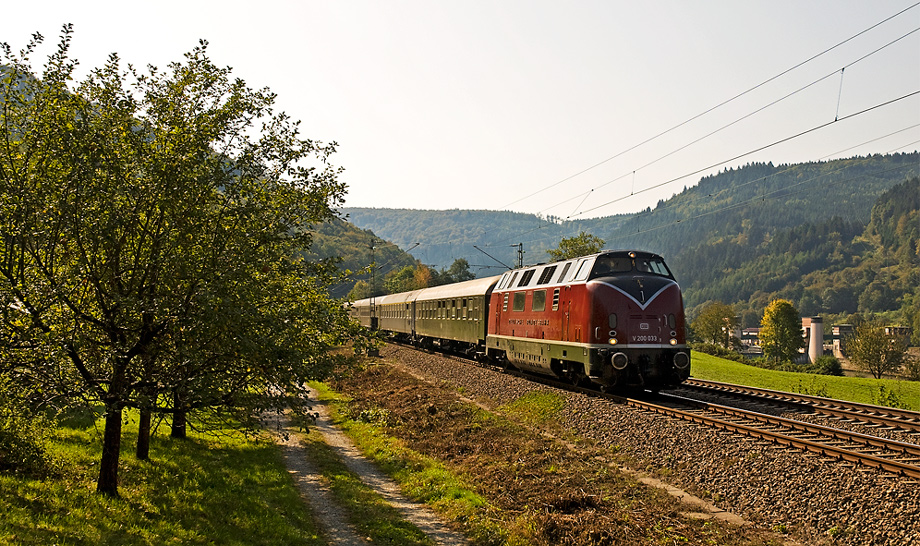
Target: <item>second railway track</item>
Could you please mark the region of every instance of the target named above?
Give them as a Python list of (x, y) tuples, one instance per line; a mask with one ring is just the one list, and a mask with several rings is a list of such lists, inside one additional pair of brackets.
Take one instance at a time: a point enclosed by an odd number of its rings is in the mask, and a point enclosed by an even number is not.
[(800, 410), (805, 410), (839, 419), (860, 422), (873, 426), (878, 426), (910, 433), (920, 433), (920, 412), (896, 408), (871, 405), (796, 393), (792, 393), (712, 381), (708, 381), (691, 378), (681, 385), (677, 392), (686, 391), (734, 397), (772, 405), (779, 405)]

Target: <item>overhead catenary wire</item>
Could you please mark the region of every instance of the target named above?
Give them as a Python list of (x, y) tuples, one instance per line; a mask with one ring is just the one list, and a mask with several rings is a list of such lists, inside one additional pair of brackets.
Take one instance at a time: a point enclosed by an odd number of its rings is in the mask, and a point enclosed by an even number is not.
[[(681, 223), (698, 219), (703, 217), (736, 209), (745, 207), (757, 201), (762, 201), (782, 192), (787, 192), (784, 196), (794, 195), (803, 191), (807, 191), (807, 188), (795, 191), (787, 191), (792, 188), (799, 187), (834, 173), (823, 173), (822, 175), (800, 182), (796, 184), (775, 190), (771, 192), (720, 208), (700, 213), (693, 216), (639, 231), (636, 233), (645, 233), (674, 226)], [(879, 175), (910, 168), (910, 165), (902, 165), (877, 172), (871, 174)], [(838, 185), (847, 182), (866, 176), (864, 174), (856, 177), (828, 183), (828, 186)], [(613, 238), (615, 239), (626, 238), (627, 234)]]
[(719, 109), (785, 75), (823, 56), (857, 38), (917, 7), (920, 3), (917, 2), (826, 49), (759, 83), (750, 88), (735, 95), (683, 121), (616, 154), (536, 191), (502, 206), (503, 209), (532, 197), (588, 172), (596, 168), (639, 148), (664, 136), (714, 111)]
[[(720, 161), (707, 166), (640, 190), (633, 195), (650, 191), (683, 179), (706, 172), (730, 162), (736, 161), (745, 157), (825, 128), (830, 126), (900, 101), (920, 94), (920, 90), (918, 90), (865, 109), (813, 127), (793, 135), (775, 141), (725, 160)], [(579, 215), (587, 213), (626, 199), (633, 196), (627, 195), (606, 202), (581, 212)]]
[[(720, 130), (749, 117), (804, 89), (841, 72), (841, 81), (836, 114), (833, 122), (828, 122), (712, 165), (637, 191), (633, 188), (629, 195), (609, 201), (581, 212), (574, 212), (567, 219), (581, 216), (633, 196), (638, 195), (700, 173), (805, 135), (898, 101), (914, 96), (920, 91), (913, 92), (903, 96), (843, 117), (839, 117), (839, 108), (843, 87), (843, 73), (845, 68), (863, 60), (920, 30), (916, 29), (902, 36), (846, 65), (810, 84), (734, 121)], [(625, 150), (559, 181), (510, 203), (506, 207), (524, 200), (574, 178), (655, 140), (703, 116), (712, 112), (814, 60), (918, 6), (918, 2), (879, 22), (772, 77), (668, 129)], [(635, 173), (635, 169), (629, 173), (565, 200), (562, 204), (580, 199), (579, 205), (574, 210), (577, 211), (595, 190)], [(525, 236), (552, 226), (548, 224), (502, 239), (504, 241), (521, 239)], [(663, 159), (713, 134), (718, 130), (677, 149), (659, 159)], [(490, 230), (483, 230), (484, 235)], [(651, 163), (639, 168), (648, 167)], [(432, 246), (438, 243), (427, 243)]]
[[(818, 158), (817, 161), (822, 161), (830, 158), (839, 156), (849, 151), (919, 127), (920, 127), (920, 122), (897, 130), (889, 133), (834, 152)], [(796, 167), (790, 165), (789, 167), (759, 178), (742, 183), (733, 185), (731, 190), (736, 191), (749, 185), (758, 183), (770, 178), (788, 172)], [(701, 195), (689, 197), (688, 201), (683, 201), (683, 205), (690, 201), (710, 197), (710, 195)], [(666, 205), (663, 207), (652, 210), (651, 213), (658, 213), (667, 210), (676, 204)], [(914, 145), (920, 141), (916, 141), (899, 147), (898, 149)], [(836, 172), (844, 169), (842, 168), (832, 172)]]
[[(696, 139), (673, 150), (631, 171), (634, 176), (636, 171), (644, 169), (659, 162), (704, 140), (755, 115), (832, 77), (838, 73), (842, 73), (845, 68), (850, 67), (872, 56), (919, 31), (919, 27), (845, 65), (839, 70), (835, 70), (767, 104), (744, 115)], [(604, 183), (591, 190), (603, 188), (616, 181), (624, 178), (630, 174), (626, 173), (614, 179)], [(617, 200), (619, 201), (647, 190), (636, 192), (634, 186), (629, 195)], [(839, 121), (839, 97), (834, 121)], [(560, 205), (556, 204), (543, 211), (550, 210)], [(573, 213), (566, 218), (570, 218), (577, 215)], [(842, 78), (840, 94), (842, 96)], [(652, 186), (656, 188), (661, 186)]]

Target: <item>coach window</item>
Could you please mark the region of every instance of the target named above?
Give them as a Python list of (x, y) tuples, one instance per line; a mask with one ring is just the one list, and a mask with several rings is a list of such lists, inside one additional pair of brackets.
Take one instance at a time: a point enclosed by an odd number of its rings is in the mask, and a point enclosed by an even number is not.
[(532, 311), (540, 312), (545, 310), (546, 296), (546, 290), (538, 290), (533, 292), (532, 307)]
[(514, 292), (513, 307), (513, 311), (524, 311), (525, 307), (525, 302), (526, 292)]

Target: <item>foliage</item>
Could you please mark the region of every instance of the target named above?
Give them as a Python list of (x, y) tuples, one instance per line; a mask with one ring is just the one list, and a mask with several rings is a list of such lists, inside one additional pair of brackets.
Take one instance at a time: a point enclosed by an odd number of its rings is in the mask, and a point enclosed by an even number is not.
[(382, 284), (378, 283), (376, 289), (372, 289), (369, 282), (362, 280), (357, 281), (348, 295), (348, 300), (353, 301), (379, 295), (401, 293), (441, 285), (471, 280), (476, 277), (469, 270), (469, 264), (464, 258), (457, 258), (449, 269), (438, 271), (428, 268), (425, 264), (417, 263), (413, 266), (409, 265), (397, 270), (391, 270), (384, 278)]
[(732, 348), (740, 346), (740, 340), (732, 334), (739, 326), (739, 320), (732, 306), (716, 301), (707, 304), (691, 324), (691, 331), (703, 341), (707, 343), (720, 345), (726, 348)]
[(602, 239), (591, 234), (581, 231), (578, 235), (568, 238), (563, 237), (557, 248), (545, 251), (553, 261), (560, 261), (587, 255), (596, 253), (604, 248), (605, 241)]
[(907, 343), (907, 336), (890, 333), (884, 324), (878, 321), (866, 321), (861, 324), (857, 325), (852, 335), (845, 340), (847, 354), (854, 365), (860, 369), (870, 373), (876, 378), (880, 378), (886, 374), (897, 372), (906, 359)]
[(8, 69), (3, 72), (0, 165), (0, 296), (5, 309), (2, 327), (12, 349), (4, 356), (13, 362), (27, 362), (35, 383), (106, 406), (106, 424), (97, 488), (102, 493), (117, 494), (122, 412), (126, 406), (183, 415), (190, 409), (220, 406), (235, 410), (241, 419), (300, 395), (304, 379), (322, 374), (334, 360), (327, 350), (356, 332), (343, 307), (324, 290), (338, 276), (333, 263), (305, 261), (311, 224), (329, 220), (345, 189), (328, 160), (336, 147), (300, 138), (298, 124), (272, 108), (276, 96), (266, 89), (255, 91), (209, 60), (205, 41), (164, 72), (150, 66), (146, 75), (122, 67), (116, 54), (72, 90), (68, 87), (76, 62), (67, 57), (72, 31), (66, 26), (57, 51), (48, 60), (40, 77), (34, 75), (29, 56), (42, 39), (38, 34), (19, 56), (3, 46)]
[(729, 360), (733, 360), (739, 362), (748, 362), (744, 356), (734, 350), (723, 347), (725, 346), (706, 343), (692, 343), (691, 348), (694, 353), (699, 352)]
[(904, 370), (908, 378), (914, 381), (920, 381), (920, 357), (909, 355), (905, 359), (904, 366)]
[(845, 376), (840, 362), (836, 357), (829, 355), (823, 355), (818, 357), (814, 363), (805, 364), (805, 373), (813, 373), (823, 375)]
[(41, 413), (31, 409), (28, 398), (10, 374), (0, 374), (0, 471), (40, 477), (56, 472), (57, 464), (47, 450), (47, 445), (53, 432), (53, 423)]
[(802, 334), (801, 321), (799, 314), (790, 301), (780, 299), (772, 301), (766, 308), (761, 324), (761, 329), (759, 335), (765, 356), (776, 361), (793, 361), (799, 356), (799, 349), (805, 347), (805, 341)]

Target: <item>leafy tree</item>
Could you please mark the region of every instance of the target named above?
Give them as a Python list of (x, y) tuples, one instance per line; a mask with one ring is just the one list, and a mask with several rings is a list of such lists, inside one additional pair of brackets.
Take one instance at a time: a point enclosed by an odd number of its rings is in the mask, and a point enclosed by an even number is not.
[(732, 306), (717, 301), (711, 303), (705, 307), (691, 325), (692, 331), (702, 340), (707, 343), (717, 344), (729, 349), (740, 344), (740, 340), (732, 334), (739, 325), (739, 320)]
[(596, 253), (603, 249), (605, 242), (603, 239), (587, 233), (582, 230), (578, 235), (570, 238), (562, 238), (557, 248), (548, 250), (547, 253), (553, 261), (559, 261), (586, 255)]
[(417, 269), (411, 266), (407, 266), (402, 268), (392, 271), (385, 276), (384, 283), (384, 288), (386, 293), (393, 294), (415, 290), (417, 287), (415, 276)]
[(463, 258), (459, 258), (454, 261), (446, 272), (442, 271), (441, 275), (441, 279), (444, 284), (461, 282), (475, 279), (475, 275), (469, 270), (469, 262)]
[(896, 372), (907, 359), (907, 337), (889, 333), (883, 323), (876, 321), (866, 321), (856, 326), (854, 332), (846, 341), (846, 347), (847, 353), (852, 362), (860, 369), (872, 374), (876, 378), (881, 378), (884, 374)]
[(150, 66), (148, 75), (122, 69), (116, 54), (73, 90), (68, 87), (76, 63), (67, 56), (72, 32), (66, 25), (57, 51), (48, 59), (40, 76), (34, 75), (29, 57), (42, 38), (38, 33), (18, 56), (2, 45), (7, 68), (0, 79), (0, 142), (0, 296), (8, 310), (3, 316), (3, 329), (22, 341), (3, 358), (31, 363), (32, 380), (105, 407), (105, 425), (97, 491), (116, 496), (124, 407), (184, 415), (188, 409), (222, 406), (247, 417), (283, 402), (283, 394), (301, 394), (303, 382), (331, 365), (327, 350), (353, 333), (344, 309), (323, 290), (335, 276), (330, 264), (306, 262), (301, 253), (310, 245), (309, 224), (329, 219), (344, 190), (328, 160), (336, 147), (300, 138), (298, 124), (272, 109), (275, 95), (266, 89), (254, 91), (209, 60), (205, 41), (164, 73)]
[(779, 299), (771, 302), (765, 310), (761, 324), (761, 330), (759, 335), (765, 356), (776, 361), (793, 361), (799, 356), (799, 350), (805, 347), (805, 342), (802, 331), (800, 315), (790, 301)]

